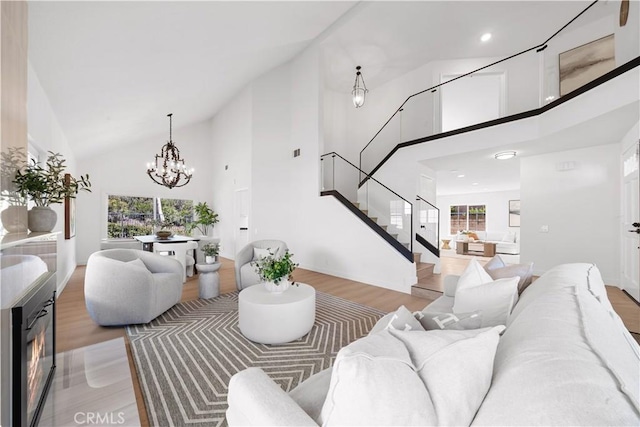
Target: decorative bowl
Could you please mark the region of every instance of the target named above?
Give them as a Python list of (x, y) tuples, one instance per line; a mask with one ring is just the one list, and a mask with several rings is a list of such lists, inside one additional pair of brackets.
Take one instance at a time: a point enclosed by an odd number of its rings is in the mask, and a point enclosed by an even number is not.
[(168, 230), (161, 230), (156, 232), (156, 236), (160, 239), (167, 239), (172, 236), (172, 232)]

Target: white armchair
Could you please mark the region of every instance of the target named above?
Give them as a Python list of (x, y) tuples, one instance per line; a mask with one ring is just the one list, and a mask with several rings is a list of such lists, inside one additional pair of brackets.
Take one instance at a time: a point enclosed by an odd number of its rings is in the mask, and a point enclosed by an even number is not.
[(236, 255), (235, 264), (235, 274), (237, 289), (241, 290), (253, 285), (260, 283), (260, 279), (254, 268), (250, 263), (257, 258), (257, 253), (255, 249), (262, 250), (268, 250), (276, 256), (282, 256), (288, 248), (285, 242), (278, 240), (259, 240), (248, 244)]
[(182, 276), (184, 269), (177, 260), (148, 252), (130, 249), (111, 249), (92, 253), (87, 263), (84, 286), (86, 306), (90, 316), (98, 325), (107, 326), (147, 323), (180, 301), (182, 293)]

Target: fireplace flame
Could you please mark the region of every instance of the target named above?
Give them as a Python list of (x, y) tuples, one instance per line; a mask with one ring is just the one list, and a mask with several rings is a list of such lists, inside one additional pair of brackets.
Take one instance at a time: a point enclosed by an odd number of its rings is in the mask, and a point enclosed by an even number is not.
[(43, 328), (36, 336), (31, 345), (31, 356), (28, 365), (27, 383), (28, 389), (28, 407), (32, 408), (39, 393), (39, 386), (42, 380), (43, 372), (41, 360), (45, 357), (45, 331)]

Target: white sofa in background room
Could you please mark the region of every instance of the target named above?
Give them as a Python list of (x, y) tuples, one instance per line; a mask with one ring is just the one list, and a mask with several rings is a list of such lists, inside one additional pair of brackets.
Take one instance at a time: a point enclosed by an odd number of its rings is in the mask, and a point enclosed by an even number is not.
[[(520, 246), (519, 235), (515, 232), (510, 231), (508, 232), (497, 232), (475, 231), (474, 233), (478, 236), (478, 240), (492, 243), (496, 243), (496, 253), (515, 255), (520, 255)], [(456, 245), (458, 241), (467, 241), (468, 237), (458, 232), (456, 235), (452, 236), (451, 240), (452, 246), (451, 244), (452, 249), (456, 249), (455, 245)]]

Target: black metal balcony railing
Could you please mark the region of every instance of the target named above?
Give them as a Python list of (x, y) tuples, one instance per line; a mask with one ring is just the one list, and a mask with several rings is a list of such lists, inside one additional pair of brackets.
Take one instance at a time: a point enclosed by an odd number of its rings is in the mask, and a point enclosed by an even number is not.
[[(453, 134), (458, 129), (466, 129), (479, 123), (448, 123), (443, 126), (440, 108), (442, 93), (456, 87), (461, 88), (472, 77), (491, 73), (502, 74), (508, 69), (517, 70), (541, 70), (530, 75), (535, 81), (518, 83), (524, 92), (518, 94), (520, 102), (510, 102), (508, 108), (498, 114), (494, 119), (507, 116), (513, 116), (548, 105), (561, 98), (558, 54), (568, 49), (557, 41), (558, 36), (581, 25), (588, 23), (599, 17), (595, 0), (543, 42), (522, 51), (498, 60), (425, 89), (411, 95), (400, 105), (360, 152), (359, 168), (362, 172), (360, 176), (360, 186), (380, 168), (380, 167), (399, 147), (424, 142), (431, 136)], [(517, 76), (521, 81), (524, 76)], [(515, 78), (512, 72), (509, 77)], [(538, 90), (530, 90), (536, 86)], [(486, 119), (487, 123), (493, 119)]]

